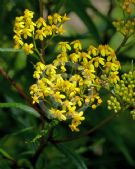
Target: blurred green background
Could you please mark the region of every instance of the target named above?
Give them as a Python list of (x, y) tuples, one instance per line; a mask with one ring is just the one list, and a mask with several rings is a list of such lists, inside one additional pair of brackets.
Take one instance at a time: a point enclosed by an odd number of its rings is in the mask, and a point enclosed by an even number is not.
[[(74, 141), (61, 144), (54, 146), (53, 144), (49, 143), (37, 163), (37, 169), (84, 169), (88, 168), (95, 169), (131, 169), (135, 168), (135, 123), (132, 119), (128, 111), (120, 115), (109, 124), (105, 126), (91, 135)], [(67, 13), (71, 20), (65, 24), (65, 28), (67, 31), (63, 36), (54, 38), (52, 41), (51, 46), (46, 49), (46, 62), (50, 62), (56, 55), (55, 47), (59, 41), (71, 41), (75, 39), (81, 40), (85, 49), (91, 44), (96, 46), (99, 44), (110, 44), (111, 47), (115, 49), (119, 46), (123, 38), (118, 32), (117, 34), (112, 24), (113, 20), (122, 18), (123, 14), (119, 5), (118, 1), (110, 0), (45, 0), (44, 9), (44, 15), (46, 16), (55, 12), (62, 14)], [(39, 142), (30, 142), (33, 138), (37, 136), (39, 132), (39, 119), (32, 114), (26, 111), (11, 107), (13, 108), (0, 108), (0, 169), (5, 169), (14, 168), (12, 164), (12, 160), (5, 159), (9, 157), (16, 159), (20, 164), (24, 164), (27, 168), (33, 168), (29, 162), (30, 157), (36, 150)], [(34, 81), (32, 77), (33, 71), (33, 63), (36, 61), (31, 56), (27, 56), (21, 51), (16, 53), (13, 49), (13, 26), (15, 17), (23, 14), (25, 8), (35, 11), (35, 18), (39, 17), (39, 4), (38, 0), (0, 0), (0, 65), (8, 74), (12, 78), (18, 83), (19, 83), (29, 96), (29, 87)], [(81, 132), (86, 131), (101, 122), (106, 117), (112, 113), (107, 111), (106, 104), (104, 104), (96, 110), (87, 109), (86, 114), (86, 120), (81, 127)], [(13, 87), (0, 75), (0, 102), (17, 102), (26, 104), (24, 100), (20, 97)], [(118, 57), (122, 65), (121, 73), (130, 71), (132, 63), (135, 57), (135, 41), (133, 36), (127, 46), (123, 48)], [(58, 138), (70, 137), (79, 134), (77, 133), (71, 133), (70, 129), (65, 124), (61, 124), (55, 128), (55, 137)], [(106, 101), (106, 93), (103, 91), (104, 97)]]

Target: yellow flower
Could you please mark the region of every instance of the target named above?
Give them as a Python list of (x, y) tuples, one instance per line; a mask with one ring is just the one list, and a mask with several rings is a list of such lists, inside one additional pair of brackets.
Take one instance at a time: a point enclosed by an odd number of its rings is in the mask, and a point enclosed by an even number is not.
[(72, 132), (73, 131), (79, 132), (79, 129), (77, 127), (79, 126), (77, 124), (73, 122), (70, 126), (69, 124), (69, 126)]
[(95, 69), (93, 65), (91, 64), (87, 65), (90, 66), (88, 68), (84, 68), (83, 73), (82, 71), (82, 75), (86, 78), (91, 79), (91, 80), (95, 78), (95, 74), (93, 73), (95, 73)]
[(43, 63), (39, 62), (38, 62), (35, 67), (36, 71), (35, 69), (33, 76), (34, 78), (39, 79), (46, 67)]
[(66, 97), (66, 96), (62, 94), (58, 91), (52, 95), (57, 102), (62, 103), (62, 99), (65, 99)]
[(24, 37), (24, 39), (28, 39), (27, 38), (32, 36), (32, 34), (30, 29), (24, 28), (22, 31), (22, 33)]
[(62, 35), (65, 31), (63, 27), (63, 25), (58, 26), (60, 27), (56, 27), (55, 32), (57, 34), (58, 34)]
[(64, 65), (63, 65), (60, 67), (62, 72), (66, 72), (66, 69)]
[(62, 21), (62, 16), (57, 13), (56, 12), (53, 16), (53, 23), (56, 24), (63, 22)]
[(75, 112), (72, 117), (73, 117), (73, 120), (77, 122), (85, 120), (85, 117), (83, 117), (83, 111), (79, 111), (81, 112)]
[(69, 54), (71, 55), (69, 56), (72, 62), (78, 62), (78, 60), (80, 57), (81, 56), (76, 53), (71, 53), (73, 54)]
[(97, 100), (98, 104), (101, 104), (102, 103), (102, 99), (100, 98)]
[(70, 101), (66, 99), (67, 100), (63, 100), (62, 107), (63, 110), (67, 110), (69, 106), (70, 107), (73, 106), (73, 103)]
[(60, 110), (52, 108), (51, 107), (50, 112), (52, 116), (52, 117), (56, 118), (61, 121), (65, 121), (66, 119), (65, 112), (67, 111), (63, 110)]
[(62, 15), (62, 22), (65, 22), (71, 19), (69, 18), (65, 13), (63, 17)]
[(94, 104), (90, 107), (92, 107), (92, 109), (96, 109), (97, 105), (96, 107), (96, 104)]
[(14, 35), (13, 38), (15, 40), (15, 44), (19, 46), (21, 45), (22, 47), (23, 43), (23, 42), (20, 36)]
[(84, 63), (86, 58), (86, 61), (88, 61), (88, 59), (91, 59), (91, 56), (85, 52), (83, 52), (79, 55), (83, 58)]
[(46, 75), (50, 76), (54, 76), (56, 73), (56, 68), (57, 70), (56, 66), (55, 66), (51, 64), (47, 65), (46, 66), (46, 67), (45, 71)]
[(76, 109), (76, 106), (72, 106), (70, 104), (67, 108), (68, 110), (67, 114), (68, 112), (68, 115), (72, 117), (72, 116), (74, 113)]
[[(15, 33), (19, 33), (20, 35), (21, 31), (25, 26), (24, 26), (24, 21), (23, 18), (20, 17), (16, 17), (16, 19), (15, 18), (14, 31)], [(21, 19), (20, 18), (21, 18)], [(19, 21), (20, 20), (20, 21)]]
[(39, 39), (39, 40), (43, 41), (44, 37), (46, 37), (46, 34), (44, 33), (44, 29), (38, 30), (40, 29), (36, 30), (36, 32), (35, 39)]
[(33, 44), (32, 43), (30, 44), (25, 43), (23, 46), (23, 48), (26, 54), (33, 54), (33, 49), (32, 51), (33, 47)]
[(52, 15), (48, 15), (48, 17), (47, 17), (50, 25), (54, 24), (53, 23), (53, 16)]
[(104, 62), (104, 58), (98, 57), (94, 57), (96, 58), (93, 58), (94, 65), (97, 69), (99, 66), (99, 64), (104, 65), (105, 63)]
[(106, 62), (105, 66), (104, 64), (105, 70), (106, 72), (113, 71), (118, 71), (116, 70), (120, 69), (120, 65), (119, 62), (111, 63), (113, 62)]
[(80, 41), (78, 40), (74, 40), (76, 41), (71, 42), (71, 45), (73, 45), (73, 48), (78, 51), (78, 50), (82, 50), (82, 46)]
[(111, 83), (118, 83), (116, 82), (120, 80), (120, 79), (118, 75), (120, 73), (117, 71), (113, 72), (111, 72), (109, 76), (109, 79)]
[(71, 47), (68, 42), (60, 42), (58, 46), (58, 50), (59, 49), (63, 52), (67, 52), (69, 50), (70, 52), (71, 48)]
[(39, 103), (39, 98), (44, 96), (43, 95), (43, 94), (40, 90), (37, 84), (35, 84), (31, 86), (30, 89), (30, 94), (32, 95), (33, 103), (32, 101), (33, 105), (35, 103)]
[(27, 9), (24, 11), (24, 17), (27, 21), (27, 19), (32, 19), (34, 14), (34, 12)]
[(45, 22), (44, 18), (40, 17), (36, 22), (36, 25), (38, 29), (42, 26), (46, 27), (44, 26), (46, 26), (46, 22)]
[(64, 64), (68, 61), (67, 54), (64, 52), (61, 53), (57, 55), (57, 59), (53, 61), (53, 63), (55, 66), (64, 65), (66, 65)]
[(47, 36), (51, 36), (52, 34), (52, 27), (47, 25), (46, 27), (43, 27), (43, 31), (45, 38)]
[(71, 102), (72, 101), (74, 105), (79, 105), (77, 106), (81, 107), (83, 103), (83, 98), (79, 96), (75, 96), (74, 98), (72, 98)]
[(21, 17), (16, 17), (15, 20), (15, 22), (19, 22), (17, 23), (22, 22), (23, 22), (24, 25), (24, 16), (19, 16)]
[(97, 48), (93, 47), (95, 46), (90, 45), (88, 49), (88, 53), (91, 57), (91, 55), (96, 56), (98, 55), (98, 51)]
[(83, 111), (79, 112), (75, 112), (73, 115), (73, 119), (71, 125), (68, 126), (70, 127), (72, 131), (79, 131), (79, 129), (77, 128), (81, 123), (81, 121), (85, 120), (85, 117), (83, 117)]

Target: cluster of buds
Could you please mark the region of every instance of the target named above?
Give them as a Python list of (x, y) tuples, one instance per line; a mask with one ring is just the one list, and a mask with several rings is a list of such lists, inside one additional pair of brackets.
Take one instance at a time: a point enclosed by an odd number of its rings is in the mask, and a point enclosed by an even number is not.
[[(134, 13), (133, 13), (135, 10), (135, 0), (124, 0), (124, 2), (122, 4), (122, 8), (124, 15), (124, 19), (114, 21), (113, 24), (117, 31), (121, 33), (123, 36), (128, 38), (129, 37), (135, 33), (135, 20)], [(126, 15), (127, 14), (129, 15)]]
[(135, 18), (131, 19), (125, 20), (114, 21), (113, 24), (115, 28), (116, 26), (116, 30), (122, 34), (123, 35), (129, 37), (133, 34), (135, 33)]
[(121, 106), (119, 101), (118, 101), (116, 97), (112, 96), (111, 96), (109, 100), (107, 102), (108, 106), (108, 110), (112, 110), (116, 113), (117, 113), (121, 110)]
[(115, 97), (113, 96), (112, 95), (110, 100), (108, 100), (108, 109), (112, 109), (116, 112), (118, 112), (121, 108), (121, 106), (125, 108), (131, 107), (133, 110), (132, 109), (131, 114), (133, 115), (133, 119), (135, 115), (134, 111), (135, 113), (134, 109), (135, 105), (135, 71), (127, 73), (123, 74), (120, 81), (114, 85), (113, 94), (114, 92)]
[(126, 104), (129, 105), (129, 104), (131, 105), (135, 104), (135, 71), (133, 72), (129, 72), (128, 74), (126, 73), (122, 75), (122, 79), (115, 85), (115, 91), (116, 95), (119, 95), (124, 105)]
[(124, 12), (128, 12), (126, 13), (131, 14), (133, 11), (135, 4), (135, 0), (124, 0), (122, 7)]

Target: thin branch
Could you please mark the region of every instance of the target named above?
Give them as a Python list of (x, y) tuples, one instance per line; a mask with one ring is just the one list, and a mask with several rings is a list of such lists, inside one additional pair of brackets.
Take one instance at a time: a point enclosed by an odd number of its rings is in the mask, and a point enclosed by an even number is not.
[[(14, 165), (15, 166), (16, 165), (17, 167), (17, 161), (15, 159), (6, 157), (4, 156), (2, 156), (2, 159), (5, 159), (11, 162), (13, 166)], [(0, 160), (1, 160), (1, 159), (0, 158)]]
[(98, 130), (102, 127), (107, 124), (113, 119), (114, 119), (115, 116), (116, 118), (116, 114), (112, 114), (112, 115), (108, 117), (102, 121), (97, 125), (91, 129), (85, 132), (78, 136), (74, 137), (66, 138), (59, 140), (53, 140), (55, 139), (49, 140), (53, 143), (58, 144), (60, 143), (72, 141), (83, 138), (84, 137), (89, 135)]
[[(8, 160), (8, 161), (12, 163), (10, 165), (11, 169), (22, 169), (20, 168), (28, 169), (28, 168), (18, 164), (18, 163), (15, 159), (6, 157), (5, 156), (1, 158)], [(1, 159), (0, 158), (0, 160), (1, 160)]]
[(39, 147), (37, 149), (35, 153), (31, 158), (31, 160), (30, 160), (33, 167), (35, 167), (38, 160), (40, 156), (43, 152), (48, 143), (48, 141), (52, 136), (53, 132), (53, 128), (51, 128), (48, 134), (47, 138), (46, 138), (43, 136), (40, 141)]
[(6, 80), (10, 82), (10, 84), (14, 87), (21, 97), (27, 101), (29, 103), (31, 103), (31, 99), (30, 101), (29, 97), (26, 96), (26, 95), (20, 86), (20, 85), (17, 84), (14, 80), (10, 78), (6, 72), (4, 71), (2, 67), (0, 67), (0, 73)]
[(32, 104), (32, 100), (28, 97), (20, 86), (20, 85), (17, 84), (13, 79), (9, 77), (7, 73), (4, 71), (2, 67), (0, 67), (0, 73), (4, 78), (5, 79), (13, 86), (21, 97), (32, 107), (36, 110), (37, 110), (37, 111), (41, 116), (42, 117), (48, 121), (48, 120), (45, 115), (45, 114), (42, 110), (38, 108), (36, 104)]
[(47, 141), (43, 138), (41, 138), (40, 144), (35, 153), (32, 157), (30, 161), (31, 161), (32, 166), (35, 167), (38, 160), (40, 156), (43, 152), (47, 144)]
[(110, 17), (113, 9), (114, 7), (114, 1), (112, 0), (110, 0), (109, 10), (108, 11), (107, 16)]

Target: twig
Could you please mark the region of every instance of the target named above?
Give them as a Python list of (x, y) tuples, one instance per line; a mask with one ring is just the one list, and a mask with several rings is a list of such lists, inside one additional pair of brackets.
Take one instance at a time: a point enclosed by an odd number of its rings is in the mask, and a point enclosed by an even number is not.
[(43, 138), (41, 138), (40, 144), (35, 153), (32, 157), (30, 161), (31, 161), (32, 166), (35, 167), (36, 164), (38, 159), (44, 150), (47, 144), (47, 140), (46, 140)]
[(110, 0), (110, 4), (107, 16), (110, 17), (111, 14), (114, 7), (114, 1), (112, 0)]
[(40, 156), (43, 152), (45, 148), (48, 143), (48, 140), (51, 139), (53, 132), (53, 128), (51, 128), (48, 134), (48, 137), (46, 138), (43, 136), (40, 141), (39, 147), (37, 149), (35, 153), (32, 157), (30, 161), (31, 161), (32, 166), (35, 167), (36, 164)]
[(37, 111), (41, 116), (42, 117), (48, 121), (48, 120), (45, 115), (45, 114), (42, 110), (38, 108), (36, 104), (32, 104), (32, 100), (27, 96), (23, 90), (13, 79), (9, 77), (7, 73), (4, 71), (2, 67), (0, 67), (0, 74), (13, 86), (21, 97), (32, 107), (36, 110), (37, 110)]
[(51, 142), (57, 144), (65, 142), (73, 141), (79, 139), (80, 139), (91, 134), (99, 129), (108, 123), (113, 119), (115, 119), (113, 118), (117, 115), (116, 114), (112, 114), (112, 115), (108, 117), (102, 121), (97, 125), (91, 129), (85, 132), (78, 136), (74, 137), (66, 138), (59, 140), (53, 140), (55, 139), (50, 140)]
[(22, 98), (24, 99), (29, 103), (31, 103), (31, 100), (27, 97), (22, 89), (14, 80), (10, 78), (6, 72), (4, 71), (2, 67), (0, 67), (0, 73), (6, 80), (10, 82), (13, 87), (14, 85), (14, 87)]
[[(7, 160), (11, 162), (11, 166), (10, 164), (11, 169), (22, 169), (20, 168), (29, 169), (23, 166), (18, 164), (18, 163), (15, 159), (6, 157), (2, 157), (2, 158)], [(1, 160), (1, 159), (0, 158), (0, 160)]]

